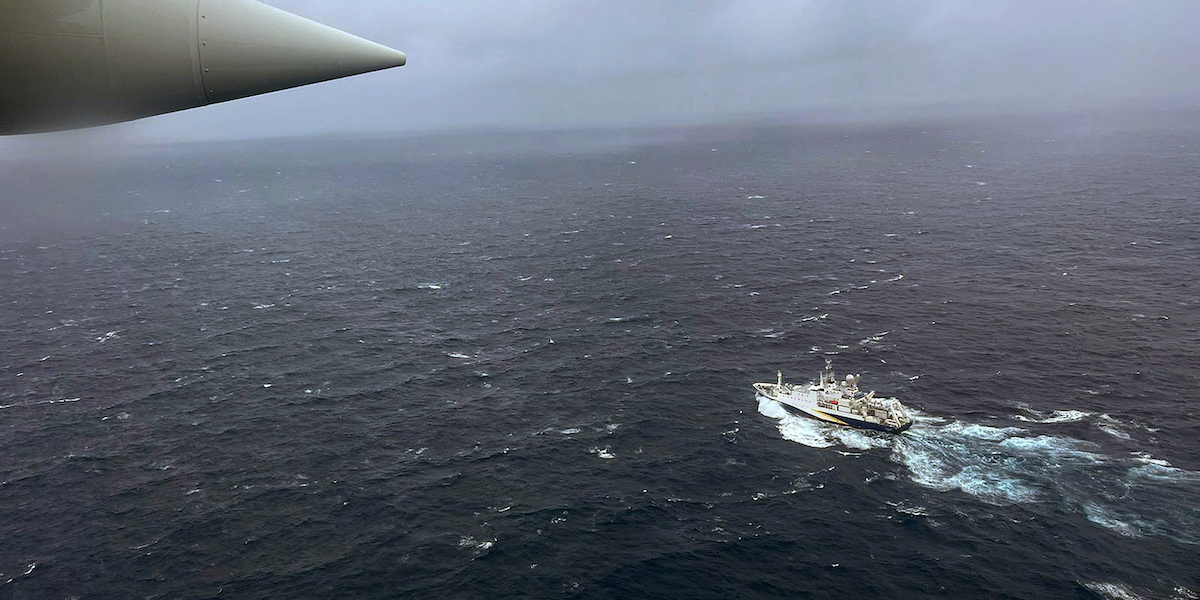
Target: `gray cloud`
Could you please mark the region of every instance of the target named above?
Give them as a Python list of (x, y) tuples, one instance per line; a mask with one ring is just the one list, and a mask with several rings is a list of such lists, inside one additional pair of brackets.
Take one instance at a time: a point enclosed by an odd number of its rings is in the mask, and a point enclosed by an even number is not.
[(406, 51), (411, 61), (407, 67), (109, 128), (124, 139), (183, 139), (505, 126), (600, 126), (716, 120), (811, 110), (897, 111), (926, 106), (978, 106), (998, 109), (1057, 108), (1200, 98), (1200, 15), (1193, 0), (1118, 1), (854, 0), (806, 1), (768, 0), (513, 0), (505, 3), (444, 0), (321, 2), (314, 0), (270, 0), (271, 4)]

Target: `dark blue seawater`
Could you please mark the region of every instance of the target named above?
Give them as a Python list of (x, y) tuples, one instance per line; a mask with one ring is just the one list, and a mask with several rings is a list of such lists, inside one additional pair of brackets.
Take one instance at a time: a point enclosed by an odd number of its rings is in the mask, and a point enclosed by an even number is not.
[[(159, 148), (91, 159), (9, 160), (0, 174), (0, 599), (57, 598), (1196, 598), (1200, 591), (1200, 133), (1193, 119), (1160, 115), (1128, 124), (1084, 117), (933, 122), (899, 126), (757, 126), (647, 131), (233, 143)], [(812, 378), (824, 358), (919, 411), (915, 428), (899, 436), (840, 429), (791, 416), (753, 396), (752, 382)]]

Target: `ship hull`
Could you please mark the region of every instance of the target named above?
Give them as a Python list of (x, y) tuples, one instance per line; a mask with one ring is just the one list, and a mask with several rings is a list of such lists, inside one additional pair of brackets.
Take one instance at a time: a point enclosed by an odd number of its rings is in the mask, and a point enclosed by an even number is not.
[(756, 384), (757, 396), (779, 403), (792, 414), (800, 415), (831, 423), (855, 428), (873, 430), (889, 433), (901, 433), (912, 427), (912, 421), (908, 421), (896, 426), (864, 419), (858, 415), (845, 411), (827, 408), (830, 404), (824, 401), (826, 408), (819, 406), (818, 402), (808, 400), (802, 397), (798, 398), (789, 394), (780, 395), (776, 393), (773, 384)]
[(799, 408), (787, 403), (765, 396), (760, 395), (760, 397), (778, 402), (791, 414), (802, 416), (859, 429), (875, 430), (890, 433), (901, 433), (911, 428), (912, 422), (906, 423), (897, 428), (877, 423), (848, 418), (835, 417), (816, 410), (810, 411)]

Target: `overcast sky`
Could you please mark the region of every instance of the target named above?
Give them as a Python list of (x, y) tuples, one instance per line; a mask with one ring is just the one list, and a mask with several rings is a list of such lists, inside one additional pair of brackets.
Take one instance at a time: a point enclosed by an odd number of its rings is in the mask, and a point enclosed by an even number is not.
[(267, 3), (407, 52), (410, 63), (404, 67), (108, 128), (96, 135), (159, 141), (345, 132), (457, 129), (481, 126), (611, 126), (720, 120), (816, 109), (901, 112), (917, 107), (1066, 108), (1129, 102), (1200, 99), (1200, 7), (1195, 0), (576, 0), (353, 0), (271, 0)]

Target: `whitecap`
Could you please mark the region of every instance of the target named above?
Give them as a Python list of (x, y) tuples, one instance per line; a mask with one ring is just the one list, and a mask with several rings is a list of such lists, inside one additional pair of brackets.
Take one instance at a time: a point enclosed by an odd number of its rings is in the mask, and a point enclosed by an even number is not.
[(1102, 431), (1117, 438), (1125, 440), (1132, 440), (1129, 430), (1133, 429), (1137, 429), (1149, 431), (1156, 431), (1140, 423), (1129, 421), (1123, 421), (1104, 413), (1096, 415), (1098, 421), (1095, 426)]
[(994, 427), (964, 422), (962, 421), (955, 421), (940, 429), (943, 433), (955, 434), (962, 437), (986, 440), (1002, 440), (1014, 435), (1018, 435), (1025, 432), (1025, 430), (1017, 427)]
[(44, 405), (50, 405), (79, 402), (82, 398), (55, 399), (47, 400), (23, 404), (0, 405), (0, 410), (15, 408), (20, 408)]
[(1079, 421), (1092, 415), (1093, 413), (1075, 410), (1056, 410), (1048, 417), (1042, 417), (1042, 415), (1031, 409), (1024, 409), (1039, 418), (1032, 418), (1017, 414), (1012, 416), (1014, 419), (1022, 421), (1047, 424)]
[(882, 340), (886, 336), (892, 332), (890, 331), (885, 331), (866, 338), (859, 341), (860, 345), (876, 344)]
[(473, 549), (479, 551), (484, 551), (488, 550), (494, 546), (496, 540), (492, 539), (487, 539), (478, 541), (472, 536), (464, 536), (459, 540), (458, 547), (466, 549)]
[(1165, 460), (1155, 458), (1150, 454), (1146, 452), (1136, 452), (1133, 453), (1138, 461), (1148, 464), (1155, 465), (1162, 467), (1171, 467), (1171, 464)]
[(1085, 582), (1079, 584), (1086, 589), (1100, 596), (1109, 600), (1143, 600), (1144, 597), (1134, 592), (1128, 585), (1119, 583)]
[(921, 506), (911, 506), (889, 503), (894, 506), (896, 511), (905, 514), (912, 516), (928, 516), (928, 508)]
[(1128, 433), (1122, 430), (1116, 425), (1112, 423), (1097, 423), (1097, 428), (1106, 433), (1114, 437), (1124, 440), (1132, 440), (1132, 436)]

